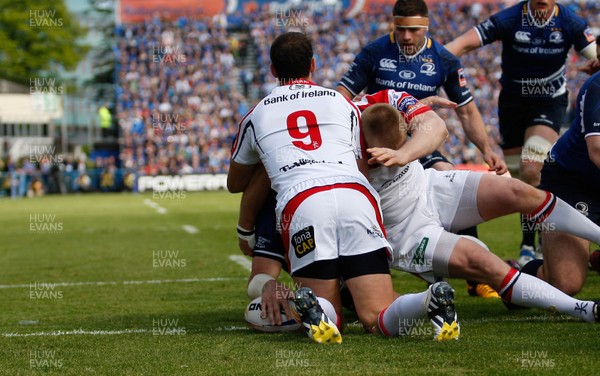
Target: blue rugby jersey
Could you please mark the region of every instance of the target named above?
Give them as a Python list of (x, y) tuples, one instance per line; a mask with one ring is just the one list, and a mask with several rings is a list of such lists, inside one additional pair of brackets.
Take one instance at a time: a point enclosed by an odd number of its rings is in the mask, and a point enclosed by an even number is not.
[(355, 95), (359, 93), (366, 88), (366, 94), (372, 94), (382, 90), (392, 89), (398, 91), (404, 91), (419, 99), (438, 94), (440, 88), (443, 87), (450, 100), (462, 106), (470, 102), (473, 98), (467, 85), (459, 59), (446, 50), (441, 44), (427, 36), (424, 47), (416, 55), (406, 56), (401, 52), (395, 40), (394, 32), (379, 38), (363, 48), (339, 83)]
[(590, 160), (587, 145), (585, 139), (589, 136), (600, 136), (600, 71), (588, 79), (582, 87), (577, 97), (576, 116), (567, 132), (561, 136), (552, 148), (550, 152), (550, 161), (556, 163), (560, 166), (581, 176), (587, 181), (597, 187), (600, 186), (600, 169)]
[(585, 21), (563, 5), (556, 4), (551, 18), (541, 25), (534, 19), (526, 0), (497, 13), (475, 27), (483, 45), (491, 43), (498, 40), (502, 41), (502, 76), (500, 80), (503, 89), (522, 98), (549, 98), (556, 97), (566, 92), (566, 71), (565, 64), (569, 50), (573, 45), (576, 51), (580, 51), (595, 41), (595, 37)]

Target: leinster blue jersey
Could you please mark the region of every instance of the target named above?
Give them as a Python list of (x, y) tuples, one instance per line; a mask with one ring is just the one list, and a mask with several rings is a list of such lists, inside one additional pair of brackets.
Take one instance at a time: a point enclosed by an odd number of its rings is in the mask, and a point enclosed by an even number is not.
[(391, 89), (398, 91), (404, 91), (419, 99), (438, 94), (440, 88), (443, 87), (450, 100), (454, 101), (460, 106), (464, 105), (473, 99), (467, 85), (459, 59), (446, 50), (441, 44), (430, 38), (426, 38), (424, 46), (417, 54), (408, 56), (402, 53), (395, 40), (393, 32), (388, 35), (381, 37), (363, 48), (339, 83), (353, 94), (356, 95), (366, 88), (366, 94), (372, 94), (381, 90)]
[(483, 46), (498, 40), (502, 41), (502, 75), (500, 82), (504, 90), (519, 97), (535, 99), (556, 97), (566, 92), (566, 72), (565, 63), (569, 49), (573, 46), (579, 52), (595, 40), (593, 33), (584, 20), (562, 5), (556, 3), (552, 16), (546, 21), (542, 23), (534, 18), (526, 0), (497, 13), (475, 27)]
[(576, 173), (597, 187), (600, 186), (600, 169), (590, 159), (586, 142), (586, 138), (592, 136), (600, 136), (600, 71), (587, 80), (582, 87), (577, 97), (576, 116), (567, 132), (563, 134), (552, 148), (550, 152), (550, 161), (556, 163), (563, 168)]

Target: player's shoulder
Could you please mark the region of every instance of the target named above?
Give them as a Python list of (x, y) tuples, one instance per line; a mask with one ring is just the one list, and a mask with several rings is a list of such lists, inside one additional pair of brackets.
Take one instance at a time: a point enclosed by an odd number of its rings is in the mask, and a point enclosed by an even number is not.
[(239, 123), (239, 124), (243, 126), (249, 122), (251, 121), (254, 111), (255, 113), (256, 108), (260, 106), (262, 102), (262, 99), (261, 102), (259, 102), (252, 107), (242, 118)]
[(395, 45), (393, 33), (389, 33), (380, 37), (369, 43), (362, 49), (367, 52), (376, 54), (386, 50), (386, 49), (394, 47)]
[[(334, 89), (321, 86), (317, 85), (311, 85), (307, 90), (315, 92), (315, 96), (321, 97), (325, 99), (324, 101), (321, 101), (321, 105), (325, 107), (333, 106), (347, 106), (351, 107), (357, 111), (355, 104), (338, 91)], [(327, 100), (333, 101), (328, 103)]]
[(594, 102), (600, 99), (600, 71), (594, 74), (585, 81), (580, 90), (580, 95), (585, 93), (586, 97), (589, 96), (593, 98)]
[(520, 20), (526, 10), (526, 5), (527, 1), (521, 1), (509, 7), (503, 9), (494, 14), (490, 18), (497, 24), (509, 24), (515, 22), (515, 20)]
[(435, 39), (428, 37), (428, 49), (433, 52), (437, 55), (446, 63), (453, 63), (460, 62), (460, 59), (453, 54), (449, 51), (440, 43), (435, 40)]
[(587, 21), (576, 13), (569, 7), (559, 3), (555, 4), (558, 8), (558, 17), (566, 21), (570, 26), (577, 27), (584, 27), (587, 25)]

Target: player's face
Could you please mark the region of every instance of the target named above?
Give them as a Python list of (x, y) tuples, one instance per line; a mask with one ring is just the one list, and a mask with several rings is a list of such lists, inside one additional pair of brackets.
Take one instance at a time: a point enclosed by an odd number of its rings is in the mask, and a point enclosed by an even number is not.
[(555, 0), (530, 0), (530, 9), (538, 12), (539, 13), (547, 13), (546, 19), (547, 18), (551, 15), (551, 14), (554, 9), (556, 2)]
[(400, 48), (405, 55), (414, 55), (420, 50), (423, 45), (425, 41), (425, 37), (427, 29), (422, 27), (418, 28), (412, 27), (396, 27), (394, 32)]

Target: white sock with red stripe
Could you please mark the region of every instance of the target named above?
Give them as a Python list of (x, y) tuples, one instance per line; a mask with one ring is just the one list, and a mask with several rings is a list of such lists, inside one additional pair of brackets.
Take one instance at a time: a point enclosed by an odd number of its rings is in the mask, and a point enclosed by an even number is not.
[(336, 312), (334, 307), (331, 302), (330, 302), (326, 299), (321, 297), (317, 297), (318, 302), (326, 316), (334, 323), (335, 323), (337, 327), (340, 327), (341, 322), (338, 322), (339, 319)]
[(427, 314), (427, 302), (428, 290), (421, 293), (403, 295), (399, 297), (380, 313), (378, 319), (378, 325), (381, 333), (387, 336), (393, 336), (407, 334), (410, 328), (422, 323)]
[(563, 231), (594, 242), (600, 243), (600, 228), (587, 218), (565, 202), (550, 192), (546, 192), (546, 198), (542, 204), (533, 212), (527, 215), (527, 218), (536, 223), (542, 223), (542, 230), (559, 231)]
[(594, 302), (590, 301), (583, 301), (573, 298), (542, 280), (536, 277), (527, 274), (521, 273), (515, 269), (511, 269), (504, 278), (500, 287), (499, 295), (506, 301), (521, 306), (554, 311), (573, 316), (589, 322), (595, 321), (593, 313)]

